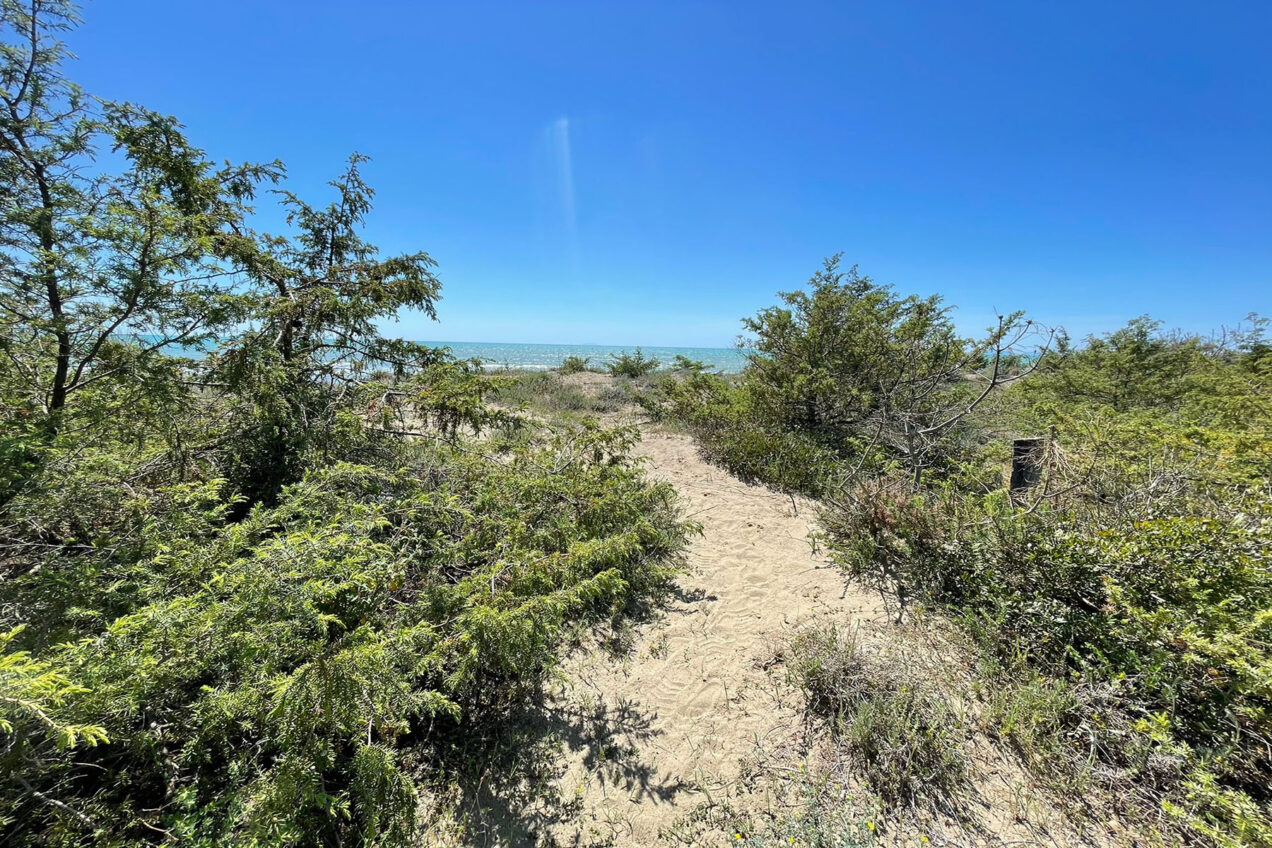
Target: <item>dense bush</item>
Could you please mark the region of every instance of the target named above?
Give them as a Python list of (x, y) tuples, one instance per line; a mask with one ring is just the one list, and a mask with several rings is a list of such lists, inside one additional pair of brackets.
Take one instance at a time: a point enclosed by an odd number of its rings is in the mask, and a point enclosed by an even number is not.
[(571, 355), (564, 358), (561, 364), (557, 369), (560, 374), (566, 375), (585, 372), (591, 369), (589, 367), (590, 358)]
[(658, 369), (661, 363), (658, 359), (645, 357), (639, 346), (632, 355), (624, 351), (611, 357), (606, 366), (610, 374), (617, 377), (638, 378), (645, 377)]
[[(142, 529), (139, 545), (150, 554), (104, 582), (76, 588), (79, 604), (126, 587), (131, 609), (99, 620), (77, 616), (65, 626), (79, 637), (42, 652), (47, 668), (23, 668), (24, 654), (6, 656), (27, 679), (54, 672), (34, 708), (10, 714), (0, 806), (6, 841), (75, 844), (92, 832), (110, 841), (147, 842), (167, 831), (186, 842), (289, 844), (300, 842), (407, 844), (414, 832), (414, 770), (440, 736), (504, 714), (537, 686), (574, 627), (622, 612), (662, 586), (684, 538), (669, 486), (647, 484), (624, 455), (631, 433), (581, 429), (496, 460), (443, 447), (410, 450), (400, 470), (342, 464), (309, 473), (271, 508), (256, 507), (241, 522), (227, 522), (220, 480), (175, 493), (182, 514)], [(44, 597), (53, 575), (37, 572), (9, 586), (10, 599)], [(45, 714), (60, 735), (99, 743), (90, 749), (49, 742)]]
[[(743, 375), (757, 418), (774, 429), (803, 433), (845, 456), (868, 444), (904, 467), (917, 487), (926, 475), (940, 475), (963, 456), (970, 414), (1000, 388), (1027, 373), (1017, 352), (1036, 332), (1033, 323), (1016, 314), (1000, 317), (996, 326), (979, 340), (959, 336), (949, 310), (938, 297), (902, 296), (852, 269), (843, 272), (835, 255), (810, 279), (807, 290), (780, 293), (782, 305), (767, 308), (742, 323), (754, 337), (747, 344), (756, 351)], [(1051, 337), (1045, 334), (1035, 340), (1044, 350)]]
[(524, 706), (580, 629), (621, 615), (658, 595), (676, 564), (687, 527), (677, 520), (670, 487), (648, 483), (627, 455), (635, 434), (587, 426), (544, 432), (486, 401), (509, 384), (445, 352), (381, 335), (379, 324), (407, 306), (431, 315), (441, 287), (424, 252), (384, 257), (361, 236), (373, 195), (355, 155), (334, 182), (332, 202), (314, 205), (281, 188), (283, 234), (255, 233), (249, 203), (260, 184), (282, 181), (281, 165), (216, 167), (171, 118), (85, 96), (60, 71), (66, 51), (55, 36), (75, 23), (75, 10), (60, 0), (0, 7), (7, 42), (0, 54), (0, 188), (0, 350), (14, 367), (0, 370), (0, 842), (6, 845), (409, 845), (418, 843), (416, 812), (422, 788), (453, 778), (456, 756), (481, 756), (478, 729)]
[(1097, 779), (1118, 795), (1139, 794), (1191, 834), (1222, 844), (1267, 844), (1272, 837), (1272, 760), (1267, 743), (1272, 726), (1272, 515), (1265, 477), (1272, 427), (1267, 400), (1268, 372), (1257, 332), (1244, 334), (1237, 345), (1219, 345), (1191, 337), (1161, 335), (1142, 319), (1081, 349), (1061, 349), (1061, 355), (1014, 389), (1003, 421), (1053, 430), (1044, 483), (1017, 503), (1002, 490), (984, 495), (949, 484), (917, 493), (879, 479), (837, 492), (823, 519), (836, 557), (852, 573), (896, 592), (902, 603), (918, 601), (948, 610), (976, 636), (992, 668), (993, 710), (1000, 731), (1061, 782)]
[[(741, 475), (786, 490), (821, 495), (850, 469), (854, 477), (896, 467), (906, 470), (915, 489), (927, 478), (941, 479), (956, 473), (960, 464), (978, 455), (985, 440), (970, 417), (981, 405), (1032, 370), (1040, 358), (1027, 365), (1017, 352), (1038, 330), (1019, 314), (1005, 316), (980, 340), (958, 336), (949, 309), (936, 297), (902, 296), (851, 269), (841, 271), (837, 255), (828, 259), (803, 290), (779, 294), (783, 304), (765, 309), (742, 323), (753, 336), (747, 345), (755, 351), (737, 381), (704, 374), (697, 368), (682, 368), (680, 379), (664, 380), (645, 404), (657, 415), (690, 425), (699, 435), (708, 456)], [(1035, 340), (1045, 349), (1051, 337), (1045, 333)]]
[[(1089, 740), (1092, 715), (1103, 709), (1100, 738), (1092, 753), (1122, 770), (1127, 780), (1150, 784), (1198, 830), (1268, 835), (1272, 759), (1264, 742), (1272, 722), (1272, 661), (1268, 649), (1272, 623), (1272, 528), (1265, 504), (1220, 520), (1183, 516), (1103, 523), (1093, 516), (1043, 510), (1021, 516), (997, 504), (931, 499), (878, 499), (872, 512), (832, 512), (827, 522), (837, 557), (854, 573), (900, 587), (961, 617), (1002, 670), (1019, 673), (1021, 660), (1063, 685), (1060, 690), (1034, 678), (1034, 691), (1073, 697), (1065, 682), (1100, 695), (1101, 704), (1084, 712), (1076, 702), (1042, 711), (1054, 737), (1075, 733)], [(1220, 803), (1251, 811), (1234, 820), (1213, 820), (1206, 806)], [(1157, 786), (1162, 762), (1180, 756), (1178, 780)], [(1210, 787), (1204, 800), (1190, 785)], [(1009, 734), (1032, 731), (1011, 726)]]

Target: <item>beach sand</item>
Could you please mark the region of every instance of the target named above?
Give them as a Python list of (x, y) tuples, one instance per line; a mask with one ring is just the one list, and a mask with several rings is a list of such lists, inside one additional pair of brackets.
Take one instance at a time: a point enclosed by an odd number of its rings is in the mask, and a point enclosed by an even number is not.
[[(682, 498), (684, 516), (700, 524), (670, 602), (633, 630), (618, 648), (593, 644), (568, 658), (541, 714), (541, 738), (554, 740), (544, 751), (525, 755), (542, 766), (536, 785), (517, 785), (515, 802), (504, 796), (467, 804), (467, 844), (496, 845), (628, 846), (746, 844), (752, 835), (738, 832), (739, 823), (792, 815), (800, 810), (797, 784), (827, 764), (827, 736), (807, 720), (801, 693), (787, 680), (780, 649), (795, 631), (825, 623), (854, 631), (945, 691), (970, 727), (983, 707), (966, 666), (970, 659), (933, 627), (898, 626), (881, 596), (849, 581), (816, 546), (816, 503), (743, 482), (703, 459), (691, 435), (659, 429), (632, 407), (606, 418), (605, 424), (637, 424), (643, 435), (635, 450), (651, 477), (671, 483)], [(1056, 802), (1035, 786), (1017, 759), (976, 729), (966, 745), (972, 776), (959, 808), (947, 814), (912, 812), (884, 814), (859, 804), (868, 795), (859, 783), (835, 784), (832, 807), (861, 811), (864, 841), (882, 845), (1104, 845), (1117, 841), (1072, 824)], [(612, 383), (609, 376), (585, 372), (565, 378), (574, 387), (596, 393)]]
[(878, 597), (847, 588), (842, 576), (815, 551), (809, 539), (813, 506), (742, 482), (701, 460), (690, 436), (647, 431), (637, 452), (647, 458), (650, 475), (673, 483), (686, 501), (685, 514), (702, 524), (703, 534), (694, 540), (676, 596), (660, 620), (641, 629), (628, 658), (620, 663), (600, 651), (573, 658), (567, 669), (569, 683), (557, 696), (566, 702), (602, 702), (609, 713), (625, 716), (627, 727), (618, 726), (612, 748), (627, 754), (599, 764), (583, 750), (575, 751), (561, 787), (564, 795), (577, 794), (583, 800), (581, 817), (558, 830), (562, 842), (611, 840), (618, 845), (652, 845), (675, 836), (677, 822), (704, 802), (718, 804), (736, 797), (749, 786), (740, 771), (760, 748), (792, 750), (802, 727), (801, 704), (791, 691), (775, 684), (767, 669), (782, 635), (821, 616), (878, 621), (887, 618)]

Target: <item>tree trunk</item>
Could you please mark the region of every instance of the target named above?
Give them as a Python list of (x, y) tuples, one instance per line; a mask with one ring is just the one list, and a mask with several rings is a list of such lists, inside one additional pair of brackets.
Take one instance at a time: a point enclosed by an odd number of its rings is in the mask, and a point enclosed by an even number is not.
[(56, 435), (60, 425), (60, 414), (66, 403), (72, 349), (70, 333), (66, 325), (63, 303), (53, 259), (56, 243), (53, 223), (54, 203), (44, 167), (36, 162), (34, 168), (41, 199), (41, 211), (36, 225), (42, 253), (40, 260), (42, 268), (40, 274), (44, 283), (49, 311), (57, 344), (55, 368), (48, 401), (49, 420), (47, 425), (52, 435)]

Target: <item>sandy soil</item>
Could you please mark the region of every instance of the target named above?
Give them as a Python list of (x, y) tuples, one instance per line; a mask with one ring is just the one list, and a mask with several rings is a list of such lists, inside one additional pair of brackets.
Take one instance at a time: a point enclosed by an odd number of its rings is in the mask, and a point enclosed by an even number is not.
[[(538, 775), (527, 780), (504, 768), (510, 787), (491, 792), (498, 775), (486, 774), (473, 797), (490, 795), (485, 802), (469, 802), (458, 814), (468, 822), (465, 844), (498, 845), (648, 846), (741, 844), (732, 827), (748, 813), (793, 813), (791, 785), (820, 766), (826, 740), (806, 723), (800, 694), (786, 680), (777, 649), (796, 630), (824, 621), (861, 632), (919, 676), (934, 681), (970, 728), (982, 706), (964, 657), (933, 628), (899, 628), (879, 596), (847, 582), (809, 540), (815, 529), (815, 504), (744, 483), (702, 459), (691, 437), (645, 427), (635, 453), (644, 457), (649, 475), (673, 484), (684, 500), (684, 514), (703, 527), (688, 551), (687, 566), (670, 603), (614, 650), (582, 650), (566, 662), (560, 681), (538, 718), (540, 742), (525, 747), (524, 761), (537, 763)], [(1016, 758), (977, 731), (966, 750), (974, 775), (955, 816), (879, 818), (868, 839), (883, 845), (1074, 846), (1122, 842), (1107, 827), (1096, 833), (1076, 827), (1032, 782)], [(609, 383), (607, 375), (583, 374), (567, 378), (590, 389)], [(856, 804), (861, 786), (836, 786), (845, 804)], [(630, 412), (605, 423), (633, 423)]]
[(557, 831), (562, 842), (611, 840), (620, 845), (655, 845), (663, 838), (675, 841), (677, 821), (706, 799), (716, 803), (735, 796), (747, 784), (740, 771), (759, 748), (787, 745), (802, 725), (798, 701), (765, 671), (781, 636), (819, 616), (833, 615), (840, 620), (882, 621), (887, 617), (878, 597), (846, 588), (841, 573), (828, 566), (809, 540), (813, 507), (760, 487), (748, 486), (702, 460), (689, 436), (647, 432), (637, 452), (647, 457), (650, 475), (673, 483), (686, 500), (686, 514), (702, 524), (703, 534), (694, 541), (676, 599), (660, 620), (641, 629), (625, 663), (599, 652), (576, 658), (568, 668), (569, 684), (559, 695), (624, 717), (610, 747), (614, 757), (602, 762), (578, 752), (562, 783), (563, 794), (580, 796), (582, 815)]
[[(919, 674), (945, 679), (956, 708), (967, 718), (979, 708), (968, 675), (950, 665), (954, 655), (933, 631), (901, 632), (879, 596), (847, 583), (809, 541), (815, 526), (815, 505), (742, 482), (702, 460), (690, 436), (646, 430), (638, 451), (652, 476), (673, 483), (686, 502), (685, 513), (703, 527), (688, 553), (688, 570), (664, 615), (638, 628), (628, 652), (619, 659), (607, 651), (587, 651), (571, 659), (551, 708), (589, 718), (593, 730), (564, 743), (566, 761), (555, 789), (573, 811), (547, 828), (551, 840), (563, 845), (655, 846), (735, 843), (731, 823), (742, 812), (772, 811), (791, 800), (780, 789), (804, 764), (815, 767), (819, 745), (804, 720), (801, 697), (787, 682), (775, 654), (784, 637), (821, 620), (861, 630)], [(880, 832), (870, 835), (883, 845), (1091, 845), (1112, 842), (1108, 831), (1095, 834), (1072, 827), (1063, 813), (1034, 788), (1018, 762), (978, 733), (967, 748), (974, 775), (958, 818), (880, 822)], [(856, 789), (840, 786), (847, 799)]]

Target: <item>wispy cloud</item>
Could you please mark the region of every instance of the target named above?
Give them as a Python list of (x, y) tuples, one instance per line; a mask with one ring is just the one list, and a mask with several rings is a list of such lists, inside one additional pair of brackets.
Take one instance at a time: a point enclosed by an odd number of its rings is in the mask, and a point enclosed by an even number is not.
[(576, 198), (571, 150), (570, 121), (569, 117), (561, 117), (551, 124), (549, 130), (549, 139), (554, 162), (558, 200), (569, 254), (571, 261), (577, 263), (578, 253), (578, 233), (576, 211)]
[(570, 124), (567, 116), (556, 120), (552, 126), (552, 137), (557, 169), (559, 196), (566, 225), (572, 233), (576, 231), (575, 198), (570, 140)]

